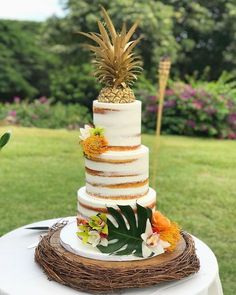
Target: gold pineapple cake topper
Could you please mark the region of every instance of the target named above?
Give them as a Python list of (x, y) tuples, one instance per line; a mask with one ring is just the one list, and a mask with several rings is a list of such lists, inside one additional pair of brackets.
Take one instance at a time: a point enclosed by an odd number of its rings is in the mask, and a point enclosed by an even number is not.
[(102, 7), (102, 14), (106, 26), (103, 25), (101, 21), (98, 21), (98, 26), (100, 33), (89, 33), (79, 32), (83, 35), (96, 42), (98, 46), (86, 44), (86, 48), (93, 52), (95, 56), (94, 64), (96, 69), (95, 74), (99, 82), (106, 86), (100, 91), (97, 101), (109, 103), (129, 103), (134, 101), (135, 99), (134, 93), (130, 87), (137, 78), (137, 74), (142, 70), (141, 65), (141, 61), (133, 52), (134, 48), (140, 40), (141, 37), (135, 40), (130, 41), (130, 40), (138, 25), (136, 21), (127, 32), (126, 27), (124, 23), (120, 32), (117, 32), (106, 10)]

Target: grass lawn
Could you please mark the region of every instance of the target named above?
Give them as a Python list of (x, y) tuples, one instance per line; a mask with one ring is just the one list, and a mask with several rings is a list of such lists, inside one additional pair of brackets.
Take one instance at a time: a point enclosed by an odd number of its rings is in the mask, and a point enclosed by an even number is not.
[[(158, 208), (170, 217), (178, 222), (186, 230), (200, 238), (212, 248), (218, 258), (225, 295), (236, 294), (235, 272), (236, 268), (236, 229), (235, 225), (236, 201), (236, 142), (182, 137), (166, 136), (162, 138), (160, 151), (158, 155), (152, 152), (154, 136), (143, 135), (143, 143), (150, 147), (150, 165), (153, 158), (158, 156), (158, 167), (156, 186), (158, 193)], [(13, 138), (0, 154), (0, 236), (16, 227), (39, 220), (63, 216), (76, 215), (76, 189), (84, 185), (84, 169), (83, 158), (78, 143), (78, 132), (61, 130), (51, 130), (20, 128), (13, 128)], [(0, 127), (0, 135), (5, 130)]]

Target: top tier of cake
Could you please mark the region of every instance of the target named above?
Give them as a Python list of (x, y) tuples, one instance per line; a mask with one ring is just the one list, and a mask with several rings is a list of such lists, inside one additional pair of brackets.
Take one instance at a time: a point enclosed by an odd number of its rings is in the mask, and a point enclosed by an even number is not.
[(111, 148), (116, 148), (121, 150), (127, 148), (127, 150), (139, 147), (141, 144), (141, 102), (137, 100), (131, 103), (102, 103), (97, 101), (93, 101), (93, 122), (95, 126), (99, 126), (103, 127), (105, 131), (105, 135)]

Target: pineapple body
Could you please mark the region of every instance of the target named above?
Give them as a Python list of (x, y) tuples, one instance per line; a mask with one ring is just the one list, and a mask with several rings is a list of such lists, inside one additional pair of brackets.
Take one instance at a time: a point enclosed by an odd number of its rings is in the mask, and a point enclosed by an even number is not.
[(99, 102), (112, 103), (129, 103), (134, 101), (135, 100), (135, 96), (131, 88), (129, 87), (124, 87), (120, 86), (122, 87), (106, 87), (102, 88), (99, 94), (98, 99)]

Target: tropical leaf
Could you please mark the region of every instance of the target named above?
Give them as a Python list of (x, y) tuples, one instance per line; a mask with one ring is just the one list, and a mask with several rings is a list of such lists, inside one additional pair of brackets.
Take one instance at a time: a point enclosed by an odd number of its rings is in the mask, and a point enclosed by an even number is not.
[(7, 144), (10, 138), (11, 134), (10, 132), (7, 132), (3, 134), (0, 139), (0, 150)]
[(137, 204), (137, 213), (136, 217), (134, 211), (131, 206), (119, 206), (118, 205), (119, 209), (115, 209), (111, 207), (107, 208), (108, 212), (116, 221), (118, 225), (117, 227), (108, 217), (107, 223), (108, 225), (108, 246), (102, 246), (100, 245), (96, 247), (102, 252), (106, 253), (118, 255), (128, 255), (132, 254), (136, 256), (142, 257), (142, 241), (141, 234), (145, 232), (146, 224), (147, 220), (151, 218), (152, 212), (150, 208), (146, 208), (141, 206)]

